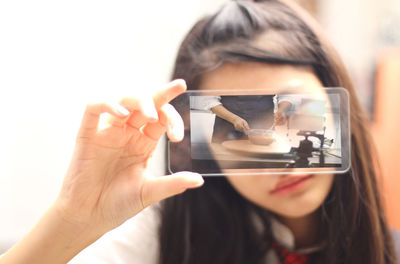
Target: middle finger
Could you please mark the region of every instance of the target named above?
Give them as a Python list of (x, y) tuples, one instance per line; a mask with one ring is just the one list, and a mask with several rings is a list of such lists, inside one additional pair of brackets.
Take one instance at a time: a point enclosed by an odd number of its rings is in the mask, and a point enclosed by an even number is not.
[(131, 112), (131, 114), (127, 121), (127, 124), (137, 129), (139, 129), (144, 125), (149, 122), (156, 122), (158, 119), (158, 115), (153, 102), (152, 98), (149, 96), (144, 96), (140, 98), (132, 97), (124, 97), (119, 103)]
[(142, 130), (144, 134), (154, 140), (158, 140), (165, 131), (167, 132), (168, 138), (172, 141), (176, 142), (182, 140), (184, 136), (184, 124), (182, 118), (173, 106), (169, 104), (165, 104), (159, 112), (159, 118), (160, 116), (159, 122), (149, 123), (144, 126)]

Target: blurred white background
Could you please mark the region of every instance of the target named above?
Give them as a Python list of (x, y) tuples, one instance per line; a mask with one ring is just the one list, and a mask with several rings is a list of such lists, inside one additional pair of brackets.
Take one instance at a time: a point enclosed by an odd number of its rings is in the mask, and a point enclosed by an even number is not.
[[(76, 133), (86, 104), (93, 101), (117, 98), (121, 95), (130, 95), (159, 87), (169, 80), (178, 45), (193, 23), (200, 17), (213, 11), (221, 6), (222, 0), (116, 1), (73, 0), (67, 1), (39, 0), (35, 1), (19, 0), (0, 1), (0, 111), (2, 115), (0, 129), (0, 253), (10, 246), (27, 232), (56, 197), (60, 187), (72, 153)], [(162, 173), (164, 164), (161, 147), (152, 164), (156, 174)]]
[[(179, 43), (192, 25), (198, 18), (215, 10), (228, 0), (111, 1), (77, 0), (66, 1), (42, 0), (2, 0), (0, 4), (0, 111), (2, 115), (0, 129), (0, 253), (9, 247), (27, 232), (56, 197), (71, 156), (75, 137), (86, 102), (117, 98), (121, 95), (130, 95), (161, 86), (168, 81)], [(396, 41), (396, 31), (391, 26), (400, 16), (400, 2), (396, 0), (334, 0), (299, 0), (313, 11), (344, 58), (347, 66), (358, 81), (358, 90), (362, 91), (371, 82), (375, 56), (384, 41)], [(164, 163), (161, 146), (153, 164), (155, 173), (159, 174), (163, 171)], [(369, 102), (368, 90), (362, 100)]]

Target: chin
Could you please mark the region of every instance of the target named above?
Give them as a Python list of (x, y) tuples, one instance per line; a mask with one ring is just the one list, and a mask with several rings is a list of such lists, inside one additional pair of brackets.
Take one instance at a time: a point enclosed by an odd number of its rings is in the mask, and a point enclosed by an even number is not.
[(309, 215), (315, 212), (320, 208), (326, 197), (324, 196), (317, 196), (310, 194), (312, 193), (307, 193), (307, 195), (288, 200), (285, 199), (278, 203), (275, 203), (275, 205), (267, 208), (270, 211), (282, 217), (293, 218), (301, 218), (305, 216)]
[[(319, 209), (320, 206), (316, 207), (310, 208), (297, 208), (290, 210), (283, 211), (279, 210), (280, 211), (275, 211), (274, 213), (282, 217), (289, 218), (302, 218), (311, 214), (315, 212)], [(273, 212), (272, 209), (271, 211)]]

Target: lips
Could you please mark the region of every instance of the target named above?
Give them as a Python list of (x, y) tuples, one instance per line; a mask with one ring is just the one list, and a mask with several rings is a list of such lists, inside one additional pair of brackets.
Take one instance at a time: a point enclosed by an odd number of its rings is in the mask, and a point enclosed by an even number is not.
[(279, 194), (288, 193), (295, 190), (299, 188), (308, 180), (314, 176), (312, 175), (308, 175), (304, 176), (295, 176), (282, 179), (278, 181), (274, 188), (270, 192), (270, 194)]

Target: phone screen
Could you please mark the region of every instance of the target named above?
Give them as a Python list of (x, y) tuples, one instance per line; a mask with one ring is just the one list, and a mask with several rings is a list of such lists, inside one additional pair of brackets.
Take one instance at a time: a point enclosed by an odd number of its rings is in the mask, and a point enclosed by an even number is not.
[(344, 88), (332, 88), (320, 87), (320, 89), (272, 90), (227, 90), (189, 91), (174, 100), (173, 104), (183, 118), (185, 126), (185, 137), (183, 141), (176, 143), (168, 142), (168, 168), (171, 173), (188, 170), (198, 172), (204, 176), (272, 174), (337, 173), (344, 173), (350, 168), (350, 147), (349, 100), (347, 92)]

